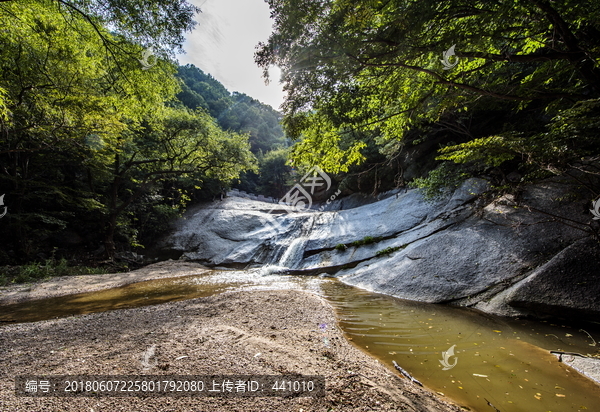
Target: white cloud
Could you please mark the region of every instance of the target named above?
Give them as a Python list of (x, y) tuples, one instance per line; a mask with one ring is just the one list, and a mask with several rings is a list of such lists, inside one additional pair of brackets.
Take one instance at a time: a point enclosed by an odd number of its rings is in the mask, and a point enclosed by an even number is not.
[(268, 86), (263, 82), (262, 71), (254, 62), (255, 46), (261, 41), (265, 42), (271, 33), (272, 23), (269, 17), (269, 7), (263, 0), (191, 0), (203, 10), (197, 17), (198, 25), (192, 33), (188, 33), (184, 48), (187, 53), (178, 56), (180, 64), (193, 64), (217, 79), (230, 91), (239, 91), (270, 105), (277, 109), (283, 100), (283, 92), (279, 80), (279, 69), (275, 68), (270, 69), (271, 80)]

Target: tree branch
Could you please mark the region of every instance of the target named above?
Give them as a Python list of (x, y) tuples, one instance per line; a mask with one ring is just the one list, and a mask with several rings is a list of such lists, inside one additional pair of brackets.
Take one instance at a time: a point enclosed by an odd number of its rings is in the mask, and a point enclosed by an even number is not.
[(571, 61), (577, 55), (582, 53), (580, 52), (555, 52), (544, 54), (537, 54), (519, 55), (507, 53), (503, 54), (495, 54), (479, 52), (457, 52), (454, 54), (458, 57), (475, 58), (494, 61), (517, 62), (521, 62), (521, 63), (542, 61), (563, 60), (567, 60)]
[(123, 71), (114, 52), (110, 46), (112, 42), (107, 39), (102, 33), (99, 28), (89, 15), (71, 3), (65, 0), (54, 0), (73, 10), (82, 16), (93, 28), (100, 38), (106, 49), (110, 53), (113, 58), (115, 62), (116, 66), (123, 76), (125, 80), (129, 82), (128, 78)]
[(594, 60), (587, 52), (580, 48), (578, 40), (571, 30), (568, 24), (556, 10), (552, 7), (550, 3), (545, 0), (528, 0), (545, 13), (547, 17), (564, 42), (565, 45), (572, 55), (570, 62), (575, 65), (584, 80), (593, 88), (596, 93), (600, 95), (600, 72), (596, 66)]
[(425, 73), (433, 77), (437, 80), (436, 84), (444, 84), (456, 87), (464, 90), (468, 90), (481, 95), (485, 95), (504, 100), (517, 101), (526, 101), (546, 99), (566, 98), (571, 99), (578, 98), (582, 98), (585, 96), (574, 95), (566, 93), (541, 93), (536, 96), (525, 97), (509, 94), (502, 94), (483, 89), (473, 86), (448, 80), (439, 74), (431, 70), (416, 66), (400, 62), (392, 63), (369, 63), (357, 57), (347, 53), (347, 56), (355, 60), (364, 66), (377, 67), (401, 67)]

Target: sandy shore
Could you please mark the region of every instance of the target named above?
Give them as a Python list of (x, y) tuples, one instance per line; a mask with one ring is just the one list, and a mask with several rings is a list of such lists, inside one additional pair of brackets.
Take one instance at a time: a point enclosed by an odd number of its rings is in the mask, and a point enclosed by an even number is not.
[(199, 275), (211, 270), (195, 262), (174, 261), (170, 260), (149, 265), (139, 269), (129, 272), (111, 274), (95, 275), (67, 276), (53, 278), (45, 281), (29, 284), (19, 284), (0, 287), (0, 305), (6, 305), (25, 301), (94, 291), (124, 286), (132, 283), (163, 278), (168, 278), (191, 275)]
[[(451, 405), (430, 392), (412, 384), (347, 342), (337, 327), (333, 309), (323, 300), (307, 292), (293, 291), (229, 292), (215, 296), (140, 308), (114, 311), (38, 322), (0, 326), (0, 411), (87, 411), (372, 411), (460, 411), (458, 407)], [(181, 375), (220, 374), (254, 374), (277, 375), (286, 373), (325, 376), (327, 392), (324, 398), (292, 398), (270, 397), (221, 399), (217, 398), (121, 398), (117, 397), (87, 398), (39, 398), (17, 397), (14, 393), (14, 376), (24, 374), (45, 375), (78, 374), (139, 375), (148, 374)], [(154, 344), (155, 349), (150, 370), (144, 370), (143, 357)], [(318, 324), (327, 324), (327, 346)]]

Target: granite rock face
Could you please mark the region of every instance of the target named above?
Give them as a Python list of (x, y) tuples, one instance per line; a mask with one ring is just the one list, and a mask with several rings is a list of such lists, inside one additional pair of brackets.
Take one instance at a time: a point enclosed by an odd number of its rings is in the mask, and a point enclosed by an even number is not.
[(484, 203), (479, 196), (490, 188), (484, 179), (470, 179), (450, 195), (434, 201), (426, 201), (418, 190), (402, 191), (375, 202), (347, 202), (352, 208), (333, 211), (313, 211), (297, 212), (289, 206), (237, 198), (230, 198), (191, 210), (177, 225), (173, 233), (162, 244), (163, 249), (180, 251), (185, 258), (211, 265), (264, 266), (301, 273), (329, 273), (352, 285), (406, 299), (474, 306), (482, 310), (505, 315), (564, 315), (563, 307), (588, 318), (600, 314), (599, 282), (592, 282), (600, 257), (597, 245), (583, 229), (591, 220), (585, 200), (567, 201), (571, 188), (558, 180), (548, 180), (525, 188), (517, 199), (508, 195)]
[(501, 314), (516, 310), (537, 317), (543, 317), (552, 316), (591, 319), (597, 320), (599, 312), (600, 300), (600, 283), (598, 279), (600, 268), (600, 246), (597, 241), (590, 238), (584, 238), (567, 247), (547, 262), (533, 271), (525, 278), (503, 293), (497, 296), (489, 302), (480, 304), (481, 308), (490, 312)]

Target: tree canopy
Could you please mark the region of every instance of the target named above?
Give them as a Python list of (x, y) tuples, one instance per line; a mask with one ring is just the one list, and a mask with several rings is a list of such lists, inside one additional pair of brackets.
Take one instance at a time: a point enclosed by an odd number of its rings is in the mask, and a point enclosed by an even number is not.
[[(192, 13), (196, 9), (184, 2), (148, 1), (77, 1), (0, 1), (0, 18), (4, 25), (0, 33), (0, 186), (9, 212), (1, 222), (0, 233), (12, 250), (0, 250), (0, 260), (26, 260), (42, 250), (45, 241), (56, 244), (73, 243), (89, 249), (103, 245), (105, 255), (112, 258), (116, 251), (142, 245), (141, 238), (152, 238), (159, 228), (165, 228), (167, 219), (182, 212), (196, 190), (210, 180), (225, 186), (244, 171), (255, 170), (256, 160), (249, 149), (248, 135), (224, 130), (205, 111), (187, 109), (176, 97), (181, 90), (176, 65), (164, 58), (159, 58), (148, 67), (139, 63), (146, 46), (139, 42), (144, 39), (171, 49), (181, 42), (183, 32), (193, 26)], [(158, 222), (154, 227), (145, 227), (144, 222)]]
[[(112, 45), (117, 46), (112, 52), (117, 51), (118, 43), (112, 43), (114, 39), (102, 33), (101, 27), (110, 27), (111, 31), (131, 42), (162, 47), (166, 53), (180, 50), (184, 39), (184, 32), (191, 31), (196, 24), (194, 16), (202, 10), (185, 0), (39, 0), (18, 0), (19, 5), (30, 5), (53, 9), (67, 19), (83, 19), (84, 23), (90, 24), (102, 39), (106, 47)], [(17, 3), (17, 0), (3, 0), (2, 3)]]
[[(598, 109), (600, 93), (600, 3), (594, 0), (486, 0), (478, 1), (456, 0), (362, 0), (268, 0), (275, 23), (273, 35), (256, 52), (256, 61), (266, 72), (271, 64), (281, 67), (287, 96), (284, 105), (284, 125), (289, 136), (300, 139), (293, 152), (296, 163), (316, 163), (331, 172), (343, 171), (365, 159), (361, 153), (365, 146), (364, 131), (375, 137), (375, 142), (385, 154), (397, 153), (407, 132), (434, 125), (462, 131), (466, 139), (444, 150), (442, 158), (454, 160), (478, 159), (493, 165), (520, 156), (549, 169), (556, 169), (565, 156), (547, 156), (548, 152), (570, 152), (576, 158), (593, 153), (599, 142), (589, 131), (570, 131), (588, 136), (584, 141), (551, 132), (547, 128), (564, 129), (565, 114), (589, 114)], [(468, 126), (472, 117), (485, 111), (496, 111), (513, 116), (501, 129), (475, 136)], [(456, 65), (446, 71), (440, 59), (453, 45), (456, 54), (448, 62)]]

